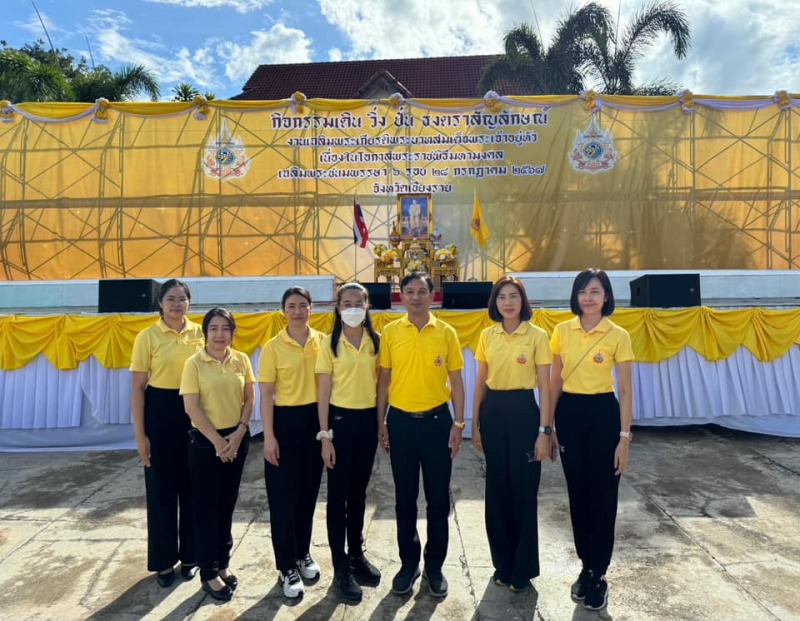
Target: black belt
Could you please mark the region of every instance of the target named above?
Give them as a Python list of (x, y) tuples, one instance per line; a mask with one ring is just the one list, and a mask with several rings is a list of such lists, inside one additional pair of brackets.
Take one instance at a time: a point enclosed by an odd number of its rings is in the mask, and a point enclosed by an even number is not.
[(449, 411), (448, 407), (446, 402), (425, 411), (407, 411), (397, 408), (393, 406), (395, 410), (402, 414), (406, 415), (413, 418), (424, 418), (435, 415), (444, 411)]

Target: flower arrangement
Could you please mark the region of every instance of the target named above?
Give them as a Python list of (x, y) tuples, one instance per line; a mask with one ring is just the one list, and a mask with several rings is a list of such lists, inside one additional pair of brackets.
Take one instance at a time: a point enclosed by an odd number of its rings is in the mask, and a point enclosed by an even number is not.
[(424, 264), (421, 260), (417, 259), (411, 259), (406, 264), (406, 268), (409, 272), (418, 271), (422, 270)]
[(448, 263), (454, 259), (453, 253), (447, 248), (441, 248), (436, 251), (434, 255), (434, 259), (440, 263)]
[(459, 252), (459, 249), (457, 245), (453, 243), (446, 245), (445, 247), (451, 254), (454, 257), (458, 256)]
[(381, 243), (377, 243), (374, 247), (373, 251), (376, 257), (381, 257), (387, 250), (387, 246)]
[(398, 258), (398, 252), (394, 249), (388, 249), (380, 255), (380, 260), (385, 264), (391, 264), (395, 262)]

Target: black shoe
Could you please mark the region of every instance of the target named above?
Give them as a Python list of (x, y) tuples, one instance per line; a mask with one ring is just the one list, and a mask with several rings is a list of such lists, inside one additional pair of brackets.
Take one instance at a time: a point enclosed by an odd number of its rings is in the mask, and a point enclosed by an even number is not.
[(348, 568), (334, 572), (334, 583), (336, 590), (343, 599), (349, 603), (360, 603), (363, 595), (362, 589), (354, 579), (353, 575)]
[(393, 579), (391, 589), (394, 594), (401, 595), (407, 594), (412, 590), (414, 582), (420, 577), (420, 572), (419, 565), (410, 563), (406, 564), (404, 563), (399, 571)]
[(359, 584), (365, 586), (376, 587), (380, 584), (381, 578), (381, 572), (365, 558), (363, 554), (357, 557), (350, 557), (349, 562), (353, 577)]
[(589, 569), (583, 567), (576, 581), (571, 585), (571, 599), (577, 603), (583, 602), (586, 596), (590, 581), (591, 581), (592, 573)]
[(583, 606), (588, 610), (598, 611), (606, 608), (608, 600), (608, 586), (606, 580), (602, 577), (596, 577), (593, 575), (587, 591)]
[(232, 597), (233, 593), (230, 587), (226, 585), (218, 590), (214, 590), (207, 581), (201, 581), (203, 591), (207, 593), (214, 599), (221, 601), (230, 601)]
[(445, 597), (448, 592), (448, 583), (441, 570), (439, 569), (425, 568), (425, 577), (428, 583), (429, 591), (434, 597)]
[(508, 587), (510, 583), (509, 578), (499, 570), (495, 570), (493, 576), (493, 580), (494, 584), (500, 586), (504, 587)]
[(227, 575), (229, 576), (224, 577), (220, 576), (223, 581), (231, 590), (231, 591), (235, 591), (238, 586), (238, 580), (236, 576), (232, 574)]
[(529, 579), (524, 581), (512, 581), (508, 587), (511, 592), (520, 594), (528, 591), (533, 587)]
[(158, 573), (156, 577), (158, 585), (164, 588), (170, 587), (174, 582), (176, 576), (173, 568), (167, 573)]
[(181, 564), (181, 574), (183, 579), (187, 581), (193, 579), (195, 575), (199, 572), (199, 568), (197, 564), (187, 565)]

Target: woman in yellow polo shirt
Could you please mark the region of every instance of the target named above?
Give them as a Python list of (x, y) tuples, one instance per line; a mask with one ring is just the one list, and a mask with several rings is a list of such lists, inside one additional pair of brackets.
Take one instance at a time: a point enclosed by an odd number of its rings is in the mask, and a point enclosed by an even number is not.
[(315, 364), (323, 334), (311, 328), (309, 322), (312, 301), (309, 292), (301, 287), (290, 287), (282, 296), (282, 310), (289, 325), (264, 345), (259, 362), (258, 378), (261, 398), (260, 409), (264, 432), (264, 458), (265, 480), (270, 511), (271, 537), (280, 581), (286, 598), (300, 598), (305, 591), (302, 579), (313, 580), (319, 577), (320, 569), (310, 554), (313, 519), (323, 468), (317, 436), (319, 429), (315, 372)]
[[(475, 356), (478, 366), (473, 403), (472, 442), (486, 457), (485, 513), (487, 534), (494, 568), (494, 582), (515, 592), (524, 592), (531, 586), (530, 579), (539, 576), (537, 497), (541, 474), (541, 462), (550, 456), (550, 425), (549, 376), (552, 357), (546, 332), (530, 323), (532, 312), (524, 287), (518, 279), (505, 275), (495, 283), (488, 302), (489, 317), (498, 324), (482, 330)], [(539, 385), (539, 405), (533, 390)]]
[(180, 392), (193, 427), (190, 433), (189, 465), (192, 485), (197, 542), (197, 551), (203, 590), (216, 600), (229, 601), (239, 581), (229, 570), (230, 553), (233, 543), (231, 530), (233, 515), (250, 440), (248, 428), (255, 404), (255, 379), (249, 357), (244, 353), (230, 348), (236, 327), (233, 316), (225, 308), (213, 308), (205, 315), (202, 326), (206, 346), (186, 361), (181, 379)]
[[(328, 487), (326, 520), (334, 570), (334, 587), (347, 602), (358, 603), (363, 598), (360, 585), (378, 586), (382, 575), (365, 557), (363, 531), (367, 490), (377, 447), (377, 420), (376, 397), (379, 344), (379, 337), (373, 328), (369, 312), (368, 292), (360, 283), (344, 283), (337, 292), (333, 332), (322, 341), (316, 364), (319, 421), (323, 460), (328, 470)], [(348, 549), (345, 553), (345, 539)]]
[[(570, 306), (575, 318), (557, 325), (551, 338), (551, 348), (554, 356), (551, 378), (551, 397), (554, 401), (554, 418), (558, 434), (552, 435), (554, 447), (559, 449), (567, 484), (573, 533), (577, 554), (583, 564), (580, 575), (571, 588), (571, 597), (589, 610), (601, 610), (607, 605), (608, 589), (605, 576), (612, 557), (620, 475), (627, 469), (633, 404), (632, 365), (634, 358), (629, 333), (608, 319), (615, 307), (613, 291), (607, 274), (603, 270), (587, 269), (578, 274), (573, 283)], [(615, 394), (613, 372), (617, 373), (618, 400)]]
[(161, 286), (158, 296), (160, 319), (137, 335), (134, 343), (130, 367), (132, 374), (132, 417), (138, 452), (144, 464), (147, 507), (148, 551), (148, 570), (157, 572), (157, 583), (164, 588), (172, 585), (175, 578), (174, 566), (180, 559), (182, 576), (188, 580), (197, 573), (194, 531), (188, 467), (189, 423), (179, 391), (183, 363), (203, 346), (202, 327), (186, 318), (191, 298), (189, 286), (177, 279), (169, 279)]

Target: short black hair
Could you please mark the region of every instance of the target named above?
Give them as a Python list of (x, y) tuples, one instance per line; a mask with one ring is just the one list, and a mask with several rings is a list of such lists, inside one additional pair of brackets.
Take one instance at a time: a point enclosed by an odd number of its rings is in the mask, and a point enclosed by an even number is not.
[(578, 295), (581, 290), (585, 289), (591, 279), (596, 278), (599, 280), (606, 296), (606, 300), (602, 308), (602, 316), (610, 316), (615, 311), (615, 301), (612, 286), (609, 278), (604, 270), (596, 268), (589, 268), (579, 273), (574, 280), (570, 300), (570, 306), (572, 313), (578, 316), (583, 315), (578, 300)]
[(518, 278), (506, 275), (496, 281), (491, 291), (488, 303), (488, 313), (490, 318), (496, 322), (501, 322), (503, 318), (497, 307), (497, 298), (502, 287), (508, 284), (515, 286), (518, 290), (520, 294), (522, 303), (519, 317), (521, 321), (529, 321), (532, 317), (532, 310), (524, 286)]
[(284, 293), (282, 297), (281, 307), (285, 309), (286, 302), (290, 296), (295, 295), (299, 295), (307, 300), (309, 304), (312, 304), (312, 300), (311, 295), (304, 287), (298, 286), (294, 286), (287, 289)]
[(208, 336), (208, 328), (211, 320), (215, 317), (219, 316), (225, 318), (229, 323), (232, 333), (234, 333), (236, 329), (236, 323), (231, 313), (227, 309), (220, 307), (214, 307), (207, 312), (203, 319), (202, 326), (202, 331), (206, 340)]
[[(189, 286), (184, 282), (175, 278), (171, 278), (163, 283), (160, 287), (157, 299), (159, 303), (161, 303), (169, 290), (175, 287), (181, 288), (189, 301), (191, 302), (191, 295)], [(158, 312), (163, 317), (163, 309), (159, 306)]]
[(429, 274), (425, 272), (415, 270), (404, 276), (400, 284), (401, 291), (411, 282), (414, 280), (421, 280), (427, 285), (429, 292), (433, 292), (434, 288), (434, 284)]

